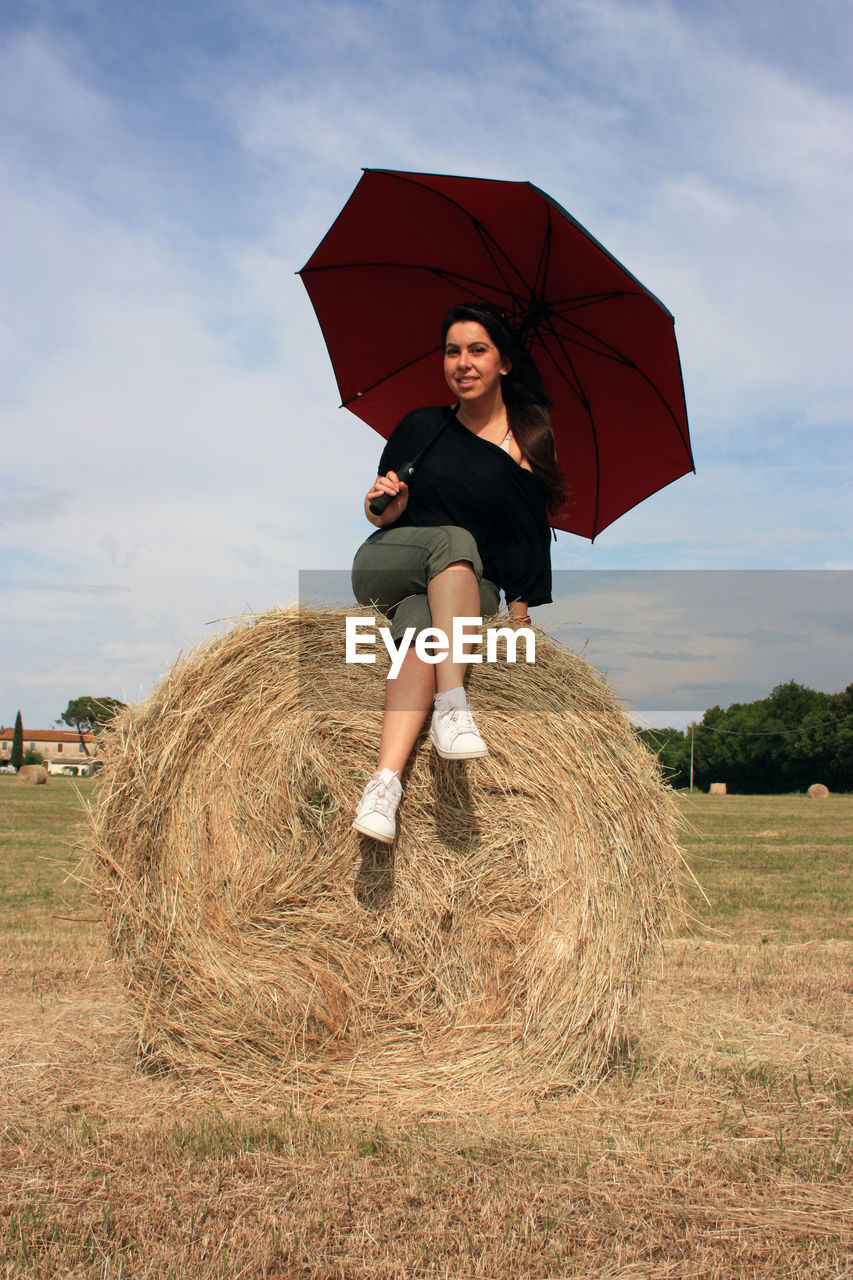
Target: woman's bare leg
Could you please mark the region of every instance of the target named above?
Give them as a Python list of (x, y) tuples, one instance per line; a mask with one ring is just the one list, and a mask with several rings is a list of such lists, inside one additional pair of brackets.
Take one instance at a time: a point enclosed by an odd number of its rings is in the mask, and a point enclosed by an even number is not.
[[(387, 768), (401, 775), (428, 713), (432, 707), (435, 694), (462, 685), (467, 664), (453, 663), (449, 656), (437, 665), (421, 662), (412, 646), (407, 653), (395, 680), (386, 680), (386, 701), (377, 770)], [(456, 562), (430, 580), (427, 591), (433, 626), (442, 629), (451, 639), (454, 616), (480, 616), (479, 584), (469, 562)]]
[[(480, 593), (476, 576), (470, 562), (460, 561), (452, 564), (429, 582), (427, 593), (433, 626), (443, 631), (452, 640), (453, 618), (458, 617), (480, 617)], [(467, 668), (466, 663), (454, 663), (449, 655), (436, 666), (436, 692), (441, 693), (462, 685)], [(466, 646), (466, 652), (470, 652), (473, 646)]]
[(420, 661), (413, 647), (408, 650), (395, 680), (386, 680), (385, 712), (377, 766), (377, 770), (387, 768), (401, 775), (428, 713), (432, 706), (436, 687), (434, 666)]

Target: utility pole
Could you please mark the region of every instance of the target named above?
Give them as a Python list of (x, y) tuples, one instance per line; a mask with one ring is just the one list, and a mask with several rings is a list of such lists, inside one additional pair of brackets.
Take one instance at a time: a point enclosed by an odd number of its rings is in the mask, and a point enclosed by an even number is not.
[(694, 784), (694, 738), (695, 722), (691, 722), (690, 766), (690, 792), (692, 795)]

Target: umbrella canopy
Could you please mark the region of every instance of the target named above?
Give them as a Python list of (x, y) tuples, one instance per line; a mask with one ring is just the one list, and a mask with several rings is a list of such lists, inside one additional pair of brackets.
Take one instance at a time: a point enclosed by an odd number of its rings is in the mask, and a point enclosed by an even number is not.
[(502, 308), (539, 366), (552, 406), (552, 423), (570, 502), (551, 523), (590, 539), (635, 505), (693, 468), (681, 371), (671, 313), (565, 210), (531, 183), (366, 169), (354, 192), (300, 274), (321, 324), (343, 404), (386, 438), (403, 415), (415, 407), (451, 402), (439, 355), (440, 324), (447, 310), (456, 303), (485, 303)]

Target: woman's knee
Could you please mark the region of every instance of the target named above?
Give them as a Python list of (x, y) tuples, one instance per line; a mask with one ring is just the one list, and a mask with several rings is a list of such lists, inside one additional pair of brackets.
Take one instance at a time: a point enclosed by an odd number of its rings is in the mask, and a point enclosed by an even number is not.
[(448, 530), (450, 545), (450, 551), (455, 560), (467, 560), (476, 565), (480, 562), (479, 552), (475, 538), (468, 530), (460, 527), (450, 526)]
[(430, 578), (434, 578), (443, 572), (450, 570), (469, 570), (479, 579), (482, 575), (483, 567), (476, 541), (468, 530), (454, 526), (441, 526), (440, 531), (443, 536), (440, 543), (431, 557), (430, 570)]

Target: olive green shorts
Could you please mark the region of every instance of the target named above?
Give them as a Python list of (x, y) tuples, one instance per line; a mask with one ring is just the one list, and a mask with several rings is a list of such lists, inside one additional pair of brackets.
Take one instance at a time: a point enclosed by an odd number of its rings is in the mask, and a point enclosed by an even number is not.
[(392, 620), (391, 635), (398, 644), (407, 627), (414, 627), (416, 635), (433, 626), (426, 591), (430, 580), (453, 563), (465, 560), (471, 564), (479, 585), (481, 617), (497, 614), (499, 603), (499, 590), (491, 581), (483, 577), (483, 565), (473, 536), (465, 529), (455, 526), (403, 527), (378, 530), (364, 542), (355, 555), (352, 572), (352, 587), (356, 600), (363, 606), (374, 606)]

